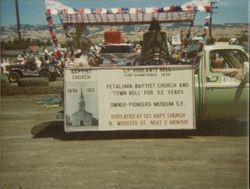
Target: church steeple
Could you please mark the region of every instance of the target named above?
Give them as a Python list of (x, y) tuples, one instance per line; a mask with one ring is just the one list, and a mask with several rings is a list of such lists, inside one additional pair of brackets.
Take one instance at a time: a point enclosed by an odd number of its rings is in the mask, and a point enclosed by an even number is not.
[(81, 91), (81, 92), (79, 104), (79, 110), (85, 110), (85, 103), (84, 96), (82, 90)]

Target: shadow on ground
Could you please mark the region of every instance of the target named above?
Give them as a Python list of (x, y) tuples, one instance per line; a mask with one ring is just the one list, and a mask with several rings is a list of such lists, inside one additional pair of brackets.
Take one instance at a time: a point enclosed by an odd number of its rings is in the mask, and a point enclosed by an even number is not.
[(159, 138), (191, 138), (194, 136), (248, 136), (248, 124), (245, 122), (239, 122), (230, 120), (226, 121), (224, 120), (218, 121), (210, 121), (209, 122), (199, 121), (197, 123), (197, 128), (194, 130), (146, 130), (140, 131), (106, 131), (92, 132), (94, 131), (68, 133), (64, 132), (63, 123), (62, 121), (54, 121), (42, 123), (33, 127), (31, 131), (33, 138), (53, 138), (61, 140), (102, 140), (125, 139), (136, 139)]

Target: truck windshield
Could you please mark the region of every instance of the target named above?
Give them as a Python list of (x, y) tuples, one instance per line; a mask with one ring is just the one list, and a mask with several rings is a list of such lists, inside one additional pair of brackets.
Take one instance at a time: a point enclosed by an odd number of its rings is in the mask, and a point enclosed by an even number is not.
[(233, 49), (231, 50), (226, 49), (222, 50), (214, 50), (210, 52), (210, 71), (214, 73), (218, 73), (241, 80), (244, 80), (243, 70), (244, 62), (248, 61), (248, 58), (246, 54), (239, 50)]
[[(215, 50), (210, 52), (210, 56), (211, 64), (217, 60), (222, 63), (223, 63), (223, 67), (226, 68), (236, 68), (240, 69), (243, 67), (243, 63), (248, 61), (248, 57), (245, 54), (239, 50), (232, 49), (234, 50)], [(222, 64), (221, 65), (217, 64), (218, 67), (222, 66)], [(215, 65), (210, 65), (213, 66), (217, 66)]]

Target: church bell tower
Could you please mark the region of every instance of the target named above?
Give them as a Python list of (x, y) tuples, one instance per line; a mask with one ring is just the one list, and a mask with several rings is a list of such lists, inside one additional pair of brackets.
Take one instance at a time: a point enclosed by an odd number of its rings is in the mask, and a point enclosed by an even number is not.
[(81, 92), (79, 104), (79, 110), (85, 110), (85, 103), (84, 96), (82, 90), (81, 91)]

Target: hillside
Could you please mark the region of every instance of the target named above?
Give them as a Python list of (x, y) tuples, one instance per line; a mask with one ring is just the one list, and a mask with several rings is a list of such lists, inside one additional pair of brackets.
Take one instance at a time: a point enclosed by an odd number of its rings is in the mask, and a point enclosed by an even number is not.
[[(243, 35), (248, 35), (248, 24), (240, 24), (234, 23), (236, 24), (213, 25), (213, 35), (216, 39), (223, 37), (229, 38), (236, 37), (240, 37)], [(39, 39), (43, 41), (50, 39), (50, 37), (47, 25), (21, 25), (21, 32), (22, 38)], [(144, 32), (147, 31), (148, 25), (137, 25), (133, 26), (117, 26), (117, 28), (123, 32), (124, 41), (137, 41), (141, 39)], [(95, 43), (101, 43), (103, 39), (103, 32), (109, 28), (108, 26), (102, 26), (100, 27), (88, 27), (86, 31), (86, 36), (90, 38)], [(8, 41), (12, 40), (17, 37), (16, 29), (16, 25), (11, 25), (7, 26), (1, 26), (1, 41)], [(160, 26), (162, 26), (162, 30), (166, 31), (168, 36), (171, 36), (178, 33), (182, 30), (185, 32), (190, 28), (186, 25), (181, 25), (165, 24)], [(65, 43), (65, 36), (64, 31), (61, 25), (57, 25), (56, 28), (57, 37), (61, 43)], [(198, 35), (202, 33), (203, 26), (196, 26), (192, 28), (192, 33)]]

